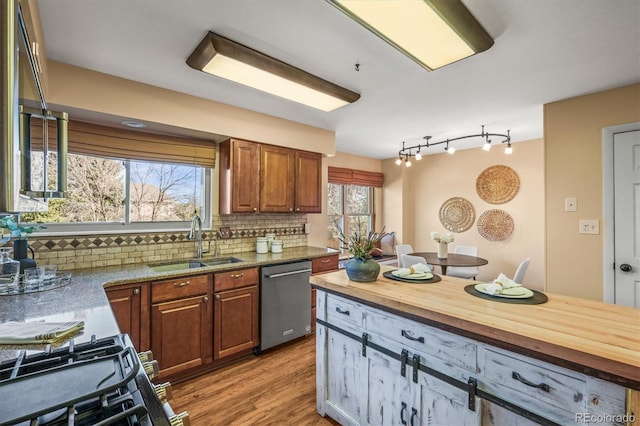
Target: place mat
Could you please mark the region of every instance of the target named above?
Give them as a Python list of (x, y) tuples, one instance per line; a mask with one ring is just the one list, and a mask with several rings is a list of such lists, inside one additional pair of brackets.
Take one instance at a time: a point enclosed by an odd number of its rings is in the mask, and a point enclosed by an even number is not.
[(441, 224), (448, 230), (454, 232), (463, 232), (469, 229), (475, 221), (475, 210), (471, 202), (461, 197), (452, 197), (444, 202), (440, 208), (439, 215)]
[(493, 296), (480, 292), (474, 288), (476, 284), (471, 284), (464, 287), (464, 290), (468, 293), (472, 295), (480, 298), (494, 301), (503, 303), (520, 304), (530, 305), (541, 304), (548, 302), (548, 297), (543, 293), (530, 289), (533, 293), (533, 296), (525, 299), (523, 298), (505, 298), (497, 296)]
[(492, 209), (486, 211), (479, 216), (477, 224), (478, 231), (482, 237), (490, 241), (503, 241), (507, 240), (512, 236), (514, 229), (514, 222), (512, 217), (505, 211), (498, 209)]
[(516, 172), (508, 166), (500, 165), (495, 165), (487, 168), (480, 173), (476, 180), (476, 190), (481, 199), (491, 204), (502, 204), (507, 202), (514, 198), (519, 189), (520, 183), (519, 178)]
[(392, 280), (409, 283), (416, 284), (428, 284), (437, 282), (441, 281), (441, 277), (433, 273), (433, 277), (429, 279), (423, 280), (408, 279), (400, 277), (396, 277), (391, 273), (392, 271), (383, 272), (383, 276)]

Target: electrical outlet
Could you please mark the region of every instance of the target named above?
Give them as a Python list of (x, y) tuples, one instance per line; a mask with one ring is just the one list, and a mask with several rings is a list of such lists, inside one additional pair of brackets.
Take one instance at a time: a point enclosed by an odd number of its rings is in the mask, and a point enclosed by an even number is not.
[(569, 212), (573, 212), (577, 211), (577, 199), (575, 198), (565, 198), (565, 211)]
[(220, 227), (219, 231), (220, 233), (220, 238), (223, 239), (227, 239), (231, 238), (231, 234), (230, 227)]
[(599, 220), (580, 220), (579, 223), (579, 233), (584, 234), (595, 234), (595, 235), (599, 234)]

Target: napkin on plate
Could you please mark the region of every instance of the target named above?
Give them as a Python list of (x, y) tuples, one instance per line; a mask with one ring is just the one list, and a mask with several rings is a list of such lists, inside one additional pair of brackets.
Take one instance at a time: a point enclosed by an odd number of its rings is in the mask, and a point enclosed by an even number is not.
[(426, 274), (432, 272), (429, 266), (423, 263), (419, 263), (412, 265), (408, 268), (400, 268), (396, 270), (394, 275), (401, 277), (407, 277), (413, 274)]
[(505, 290), (518, 287), (521, 287), (521, 285), (512, 280), (502, 273), (500, 273), (498, 277), (485, 287), (485, 292), (492, 295), (500, 294)]

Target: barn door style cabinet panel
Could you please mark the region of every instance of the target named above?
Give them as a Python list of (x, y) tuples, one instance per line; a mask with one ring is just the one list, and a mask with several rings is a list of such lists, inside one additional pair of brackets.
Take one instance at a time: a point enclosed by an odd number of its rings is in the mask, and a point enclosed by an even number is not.
[(220, 214), (259, 212), (292, 213), (321, 213), (322, 187), (322, 155), (315, 153), (234, 139), (230, 139), (220, 143), (220, 177), (219, 181)]
[(577, 424), (586, 423), (587, 416), (599, 416), (600, 424), (625, 424), (620, 421), (630, 408), (625, 405), (626, 391), (624, 387), (446, 331), (325, 291), (318, 287), (316, 292), (317, 326), (317, 410), (322, 415), (327, 415), (345, 425), (492, 425)]

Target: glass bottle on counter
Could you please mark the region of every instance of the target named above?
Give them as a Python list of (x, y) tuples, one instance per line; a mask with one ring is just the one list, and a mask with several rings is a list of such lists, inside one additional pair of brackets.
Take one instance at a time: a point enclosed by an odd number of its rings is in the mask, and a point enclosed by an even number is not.
[(0, 294), (8, 292), (10, 289), (15, 288), (18, 284), (19, 280), (20, 262), (12, 259), (9, 256), (13, 249), (4, 247), (0, 249)]

